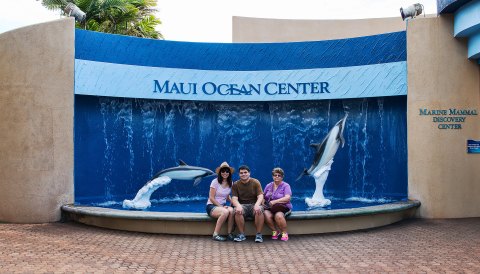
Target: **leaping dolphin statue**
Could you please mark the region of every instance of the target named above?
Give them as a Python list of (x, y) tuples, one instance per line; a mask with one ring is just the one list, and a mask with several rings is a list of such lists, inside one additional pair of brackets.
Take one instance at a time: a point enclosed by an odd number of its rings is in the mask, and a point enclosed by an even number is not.
[(312, 175), (316, 172), (323, 166), (330, 162), (333, 158), (337, 151), (340, 144), (344, 147), (345, 141), (343, 136), (343, 132), (345, 127), (345, 123), (348, 116), (346, 113), (345, 117), (338, 121), (325, 137), (321, 143), (310, 144), (315, 150), (314, 160), (310, 168), (303, 171), (297, 179), (297, 181), (301, 179), (304, 175)]
[(179, 159), (179, 166), (175, 167), (168, 168), (160, 171), (154, 175), (150, 181), (162, 176), (166, 176), (172, 179), (183, 180), (194, 180), (194, 186), (198, 185), (202, 178), (210, 176), (215, 174), (214, 172), (206, 168), (201, 167), (191, 166), (187, 164), (183, 161)]
[(214, 172), (208, 169), (194, 166), (190, 166), (181, 160), (179, 160), (179, 166), (165, 169), (160, 171), (145, 184), (137, 193), (133, 200), (124, 200), (122, 206), (123, 208), (132, 209), (145, 209), (151, 206), (150, 198), (153, 192), (159, 188), (170, 183), (172, 179), (183, 180), (194, 180), (194, 185), (198, 185), (202, 178), (215, 174)]

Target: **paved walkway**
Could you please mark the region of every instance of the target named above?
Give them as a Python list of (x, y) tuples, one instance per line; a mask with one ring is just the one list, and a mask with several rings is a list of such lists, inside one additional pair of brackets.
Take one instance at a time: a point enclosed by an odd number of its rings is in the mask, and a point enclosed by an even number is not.
[(402, 273), (480, 273), (480, 218), (450, 220), (408, 220), (386, 227), (356, 232), (301, 236), (292, 236), (289, 242), (267, 240), (262, 244), (255, 244), (251, 237), (245, 242), (240, 243), (226, 242), (215, 242), (207, 237), (146, 234), (102, 229), (74, 223), (61, 223), (28, 225), (16, 224), (0, 224), (0, 273), (28, 273), (55, 272), (80, 273), (161, 272), (170, 273), (174, 272), (259, 273), (383, 273), (387, 272)]

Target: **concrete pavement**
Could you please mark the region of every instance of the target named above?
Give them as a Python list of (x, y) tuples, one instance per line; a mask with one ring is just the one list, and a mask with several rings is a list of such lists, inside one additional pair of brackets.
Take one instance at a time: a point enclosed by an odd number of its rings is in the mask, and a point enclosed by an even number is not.
[(75, 223), (25, 224), (0, 224), (0, 272), (7, 273), (155, 273), (337, 273), (480, 273), (480, 218), (435, 220), (413, 219), (384, 227), (363, 231), (302, 236), (292, 236), (288, 242), (274, 241), (266, 238), (264, 244), (255, 244), (251, 236), (243, 243), (226, 242), (214, 242), (209, 237), (150, 234), (118, 231), (91, 227)]

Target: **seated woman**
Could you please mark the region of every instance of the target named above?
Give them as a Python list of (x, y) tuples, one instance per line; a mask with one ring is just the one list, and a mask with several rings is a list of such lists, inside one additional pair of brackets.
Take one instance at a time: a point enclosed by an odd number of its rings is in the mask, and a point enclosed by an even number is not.
[(288, 237), (286, 217), (291, 213), (292, 205), (290, 201), (292, 192), (289, 184), (283, 181), (284, 175), (284, 171), (280, 168), (277, 167), (272, 170), (273, 181), (266, 186), (264, 191), (265, 203), (265, 212), (264, 210), (265, 221), (267, 225), (272, 231), (272, 239), (278, 239), (280, 232), (281, 232), (281, 241), (288, 241)]
[[(218, 219), (213, 234), (213, 240), (220, 241), (230, 240), (233, 241), (234, 237), (232, 233), (234, 222), (233, 208), (226, 205), (226, 201), (232, 202), (230, 195), (232, 184), (232, 176), (234, 169), (229, 166), (227, 162), (223, 162), (216, 170), (217, 177), (211, 182), (208, 201), (207, 200), (206, 212), (210, 217)], [(228, 218), (227, 228), (228, 234), (227, 238), (219, 235), (220, 230), (222, 226)]]

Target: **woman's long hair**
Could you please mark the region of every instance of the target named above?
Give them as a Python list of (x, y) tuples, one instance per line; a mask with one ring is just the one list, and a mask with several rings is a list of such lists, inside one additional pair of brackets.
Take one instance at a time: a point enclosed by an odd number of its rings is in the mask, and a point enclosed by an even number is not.
[(229, 174), (228, 179), (227, 177), (227, 182), (230, 188), (232, 187), (232, 173), (230, 168), (226, 167), (225, 167), (221, 169), (220, 169), (217, 175), (217, 180), (219, 184), (222, 184), (223, 180), (223, 176), (222, 178), (221, 173), (223, 170), (228, 170)]

